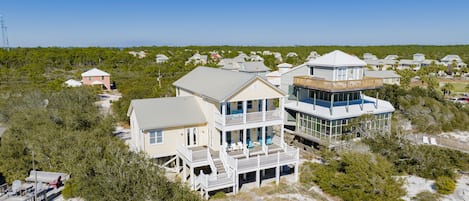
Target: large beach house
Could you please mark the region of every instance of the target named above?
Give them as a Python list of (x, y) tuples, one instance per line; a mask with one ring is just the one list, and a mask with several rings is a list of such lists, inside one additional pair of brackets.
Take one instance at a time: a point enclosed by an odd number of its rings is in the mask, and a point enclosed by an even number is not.
[(299, 150), (291, 147), (284, 142), (284, 109), (286, 93), (271, 84), (263, 78), (254, 74), (230, 71), (206, 67), (198, 67), (172, 84), (176, 87), (176, 97), (132, 100), (128, 112), (131, 128), (131, 140), (137, 150), (146, 152), (150, 157), (174, 160), (176, 168), (182, 175), (183, 182), (187, 180), (192, 189), (203, 191), (207, 197), (210, 191), (222, 189), (232, 189), (236, 194), (240, 185), (253, 179), (259, 187), (265, 175), (274, 175), (278, 184), (281, 173), (294, 173), (296, 180), (298, 176)]
[(378, 92), (374, 98), (364, 95), (364, 91), (383, 87), (383, 78), (371, 77), (366, 77), (364, 71), (367, 64), (358, 58), (338, 50), (336, 50), (308, 62), (292, 69), (282, 74), (280, 88), (289, 94), (288, 99), (285, 104), (285, 109), (287, 113), (286, 126), (291, 133), (303, 139), (331, 148), (340, 146), (349, 140), (365, 134), (363, 133), (350, 132), (349, 124), (355, 119), (361, 117), (370, 116), (374, 118), (366, 119), (366, 127), (367, 131), (390, 132), (391, 124), (391, 116), (394, 108), (389, 102), (378, 99)]

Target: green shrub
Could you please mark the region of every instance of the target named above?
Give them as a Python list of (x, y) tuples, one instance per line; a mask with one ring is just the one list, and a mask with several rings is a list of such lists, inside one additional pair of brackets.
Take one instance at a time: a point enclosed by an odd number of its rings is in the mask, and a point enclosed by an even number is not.
[(419, 193), (414, 197), (412, 197), (412, 200), (417, 201), (439, 201), (441, 196), (439, 194), (433, 193), (429, 191), (424, 191)]
[(443, 177), (438, 177), (435, 182), (435, 187), (438, 193), (443, 194), (450, 194), (454, 192), (456, 185), (454, 180), (448, 177), (442, 176)]
[(212, 196), (211, 195), (211, 199), (225, 199), (227, 196), (225, 192), (221, 191), (219, 192), (218, 192)]

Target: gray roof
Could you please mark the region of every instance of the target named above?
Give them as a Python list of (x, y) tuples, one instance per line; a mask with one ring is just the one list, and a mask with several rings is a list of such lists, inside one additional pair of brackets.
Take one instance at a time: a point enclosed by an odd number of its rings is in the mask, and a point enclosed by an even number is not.
[(207, 123), (207, 121), (195, 97), (191, 96), (179, 96), (181, 97), (157, 98), (132, 100), (130, 106), (128, 115), (130, 115), (130, 111), (134, 109), (136, 116), (140, 129), (146, 130), (169, 128), (183, 126), (195, 125)]
[(221, 102), (225, 101), (241, 89), (249, 84), (256, 79), (262, 80), (268, 85), (272, 86), (273, 89), (278, 90), (280, 93), (285, 94), (281, 90), (272, 85), (267, 81), (260, 77), (253, 74), (238, 72), (231, 71), (201, 66), (196, 68), (172, 84), (175, 86), (191, 92), (203, 97), (209, 98), (216, 101)]
[(395, 78), (402, 77), (399, 75), (395, 73), (397, 72), (391, 71), (375, 71), (365, 70), (365, 76), (371, 77), (386, 78)]
[(242, 66), (239, 69), (239, 71), (244, 72), (266, 72), (270, 70), (271, 69), (266, 66), (265, 66), (264, 62), (260, 62), (261, 61), (257, 62), (246, 62), (239, 64)]

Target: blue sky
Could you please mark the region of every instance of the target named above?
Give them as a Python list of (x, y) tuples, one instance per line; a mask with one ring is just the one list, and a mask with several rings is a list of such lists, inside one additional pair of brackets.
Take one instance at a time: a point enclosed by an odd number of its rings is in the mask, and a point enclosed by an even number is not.
[(0, 4), (0, 14), (4, 16), (8, 31), (10, 46), (128, 46), (151, 45), (380, 45), (403, 44), (469, 44), (469, 0), (463, 0), (290, 0), (167, 0), (163, 1), (127, 0), (2, 0)]

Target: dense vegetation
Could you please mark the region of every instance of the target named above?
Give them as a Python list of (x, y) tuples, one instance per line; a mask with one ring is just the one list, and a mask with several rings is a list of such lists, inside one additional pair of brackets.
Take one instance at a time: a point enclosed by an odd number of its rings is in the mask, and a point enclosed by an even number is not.
[(187, 188), (180, 184), (168, 181), (163, 170), (141, 154), (130, 152), (125, 144), (120, 140), (112, 135), (113, 121), (110, 117), (101, 116), (94, 104), (96, 100), (96, 92), (91, 88), (83, 87), (81, 88), (66, 89), (55, 92), (25, 91), (16, 92), (7, 97), (0, 100), (0, 116), (3, 121), (8, 124), (8, 129), (2, 139), (0, 149), (0, 172), (4, 173), (8, 182), (26, 177), (32, 168), (32, 153), (35, 153), (34, 161), (38, 170), (64, 172), (71, 175), (72, 179), (65, 184), (64, 197), (81, 197), (87, 200), (199, 200), (198, 195), (191, 193)]
[(426, 145), (417, 145), (411, 144), (408, 140), (397, 134), (394, 133), (390, 135), (378, 135), (375, 137), (366, 139), (364, 142), (370, 146), (371, 151), (387, 158), (387, 160), (393, 164), (397, 172), (415, 175), (429, 179), (436, 179), (443, 176), (455, 179), (457, 170), (461, 170), (465, 171), (469, 170), (469, 154), (463, 153), (462, 152), (436, 146)]
[(391, 201), (398, 200), (406, 194), (402, 186), (402, 181), (397, 180), (392, 177), (395, 173), (393, 165), (387, 161), (384, 157), (378, 155), (363, 153), (358, 153), (350, 152), (340, 154), (340, 159), (335, 159), (331, 158), (326, 160), (324, 165), (307, 162), (302, 166), (307, 170), (303, 170), (299, 180), (303, 183), (314, 182), (320, 186), (322, 190), (333, 195), (338, 196), (347, 201), (356, 201), (360, 200), (362, 201), (387, 200)]
[[(408, 89), (392, 85), (386, 85), (385, 87), (379, 90), (379, 97), (389, 101), (396, 109), (393, 115), (395, 120), (394, 125), (398, 127), (404, 123), (410, 121), (415, 131), (432, 134), (456, 130), (469, 130), (469, 107), (465, 107), (460, 104), (445, 100), (441, 91), (431, 88), (413, 87)], [(375, 97), (375, 91), (368, 91), (367, 94)]]

